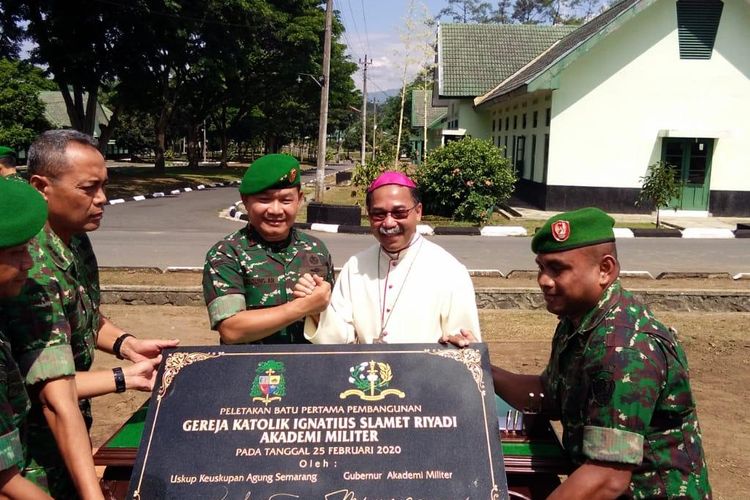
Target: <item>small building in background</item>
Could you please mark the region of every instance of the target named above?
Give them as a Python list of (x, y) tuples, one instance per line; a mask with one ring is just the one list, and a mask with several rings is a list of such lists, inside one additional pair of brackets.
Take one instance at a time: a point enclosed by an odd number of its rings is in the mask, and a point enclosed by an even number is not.
[[(466, 128), (466, 134), (489, 138), (505, 149), (519, 177), (515, 195), (546, 210), (566, 210), (593, 204), (611, 212), (631, 212), (648, 210), (634, 205), (649, 165), (661, 160), (674, 165), (683, 184), (682, 194), (673, 207), (691, 215), (750, 216), (750, 159), (743, 149), (750, 143), (750, 50), (750, 3), (744, 0), (623, 0), (551, 44), (519, 68), (468, 100), (469, 88), (458, 92), (440, 75), (439, 95), (455, 94), (447, 116), (448, 129)], [(496, 66), (503, 67), (507, 51), (480, 44), (479, 38), (472, 38), (477, 53), (495, 49)], [(448, 50), (442, 26), (438, 52)], [(463, 55), (465, 61), (477, 60), (474, 55)], [(451, 70), (446, 61), (437, 70)]]
[(446, 110), (444, 105), (438, 106), (434, 105), (432, 99), (432, 89), (413, 89), (411, 99), (411, 115), (410, 119), (411, 127), (411, 133), (410, 138), (412, 149), (415, 153), (415, 160), (418, 164), (422, 163), (423, 158), (425, 136), (424, 131), (426, 126), (427, 132), (427, 145), (426, 152), (439, 147), (442, 143), (442, 130), (446, 115)]
[[(60, 91), (41, 91), (39, 97), (45, 106), (45, 117), (54, 128), (71, 128), (71, 123), (67, 111), (66, 104)], [(112, 115), (112, 111), (98, 101), (96, 112), (96, 121), (93, 136), (98, 140), (101, 136), (101, 128), (108, 126)], [(119, 148), (114, 139), (110, 139), (105, 150), (105, 155), (109, 158), (121, 156), (128, 154), (127, 149)], [(88, 100), (88, 93), (84, 93), (83, 98), (85, 107)]]

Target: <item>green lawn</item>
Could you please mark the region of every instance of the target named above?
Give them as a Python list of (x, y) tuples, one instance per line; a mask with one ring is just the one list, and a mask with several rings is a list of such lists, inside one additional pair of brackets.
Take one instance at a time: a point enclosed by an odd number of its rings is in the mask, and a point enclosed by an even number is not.
[(153, 167), (137, 167), (112, 167), (108, 169), (109, 182), (107, 188), (107, 194), (110, 199), (128, 197), (136, 195), (170, 190), (185, 185), (191, 185), (240, 180), (246, 168), (231, 167), (225, 168), (206, 166), (194, 168), (188, 168), (183, 166), (167, 167), (165, 173), (157, 173)]

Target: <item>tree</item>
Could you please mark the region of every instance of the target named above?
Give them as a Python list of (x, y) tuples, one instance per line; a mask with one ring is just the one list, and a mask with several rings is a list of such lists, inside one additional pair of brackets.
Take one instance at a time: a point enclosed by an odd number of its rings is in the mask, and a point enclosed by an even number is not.
[(587, 21), (595, 14), (599, 12), (606, 2), (602, 0), (495, 0), (493, 9), (492, 3), (478, 0), (448, 0), (448, 5), (439, 12), (436, 18), (459, 23), (498, 23), (509, 24), (515, 22), (523, 24), (575, 24)]
[(408, 88), (410, 84), (407, 80), (408, 69), (415, 64), (422, 66), (430, 63), (430, 59), (434, 58), (434, 50), (431, 44), (434, 37), (431, 21), (426, 7), (422, 4), (415, 5), (415, 0), (410, 0), (402, 31), (400, 35), (404, 48), (403, 59), (402, 90), (401, 88), (398, 127), (396, 138), (396, 149), (394, 160), (394, 167), (398, 167), (398, 162), (401, 152), (401, 145), (402, 131), (404, 127), (404, 111), (406, 107), (407, 92), (411, 98), (411, 92)]
[(63, 2), (52, 0), (5, 0), (2, 5), (1, 28), (4, 34), (2, 45), (11, 45), (6, 51), (16, 52), (23, 43), (31, 43), (30, 59), (32, 63), (46, 66), (62, 95), (72, 127), (89, 134), (93, 134), (100, 86), (113, 76), (111, 50), (118, 42), (121, 31), (116, 9), (105, 2), (92, 2), (88, 0), (70, 0)]
[(548, 2), (544, 0), (516, 0), (513, 8), (511, 18), (522, 24), (535, 24), (539, 23), (543, 16)]
[(117, 124), (113, 133), (117, 146), (127, 149), (133, 159), (137, 158), (149, 151), (153, 150), (154, 135), (153, 134), (153, 116), (149, 114), (130, 109), (126, 109), (121, 113)]
[[(5, 0), (0, 8), (2, 27), (0, 50), (17, 51), (22, 42), (33, 42), (32, 61), (46, 65), (64, 96), (73, 127), (91, 134), (98, 97), (102, 91), (113, 114), (110, 125), (102, 130), (103, 144), (116, 127), (121, 113), (129, 113), (131, 117), (146, 114), (153, 116), (155, 169), (163, 170), (171, 132), (187, 138), (190, 163), (197, 163), (201, 128), (205, 122), (220, 136), (222, 151), (227, 151), (232, 130), (263, 138), (266, 151), (276, 151), (291, 138), (316, 134), (318, 88), (296, 84), (298, 73), (320, 74), (324, 17), (319, 0), (133, 0), (129, 2), (109, 2), (37, 0)], [(330, 77), (333, 122), (348, 123), (349, 115), (333, 111), (346, 108), (355, 93), (351, 75), (357, 67), (346, 56), (342, 44), (334, 42)], [(336, 18), (333, 34), (340, 36), (344, 27)]]
[(490, 218), (495, 206), (506, 201), (512, 192), (516, 179), (508, 159), (504, 157), (502, 150), (493, 145), (492, 141), (470, 138), (454, 141), (430, 153), (423, 164), (417, 167), (416, 177), (423, 195), (423, 203), (427, 213), (452, 217), (461, 220), (484, 222)]
[(44, 113), (44, 105), (39, 98), (39, 91), (54, 89), (56, 84), (45, 79), (40, 70), (27, 63), (5, 59), (0, 59), (0, 144), (12, 147), (17, 150), (25, 150), (39, 133), (50, 127)]
[(660, 220), (659, 209), (669, 207), (673, 200), (680, 198), (682, 184), (679, 179), (679, 173), (676, 167), (661, 161), (658, 161), (648, 167), (646, 175), (640, 178), (642, 185), (638, 200), (635, 201), (636, 206), (646, 205), (655, 207), (656, 213), (656, 227), (660, 227)]
[[(213, 1), (209, 12), (214, 16), (198, 32), (202, 42), (186, 77), (175, 93), (175, 108), (173, 118), (183, 123), (189, 145), (196, 143), (196, 132), (204, 119), (214, 124), (222, 151), (221, 163), (225, 162), (231, 134), (242, 131), (243, 141), (255, 136), (262, 138), (265, 152), (276, 152), (293, 138), (317, 135), (319, 88), (306, 78), (300, 83), (296, 83), (299, 73), (321, 74), (322, 49), (325, 18), (318, 0), (275, 3), (260, 0), (235, 2)], [(347, 58), (343, 45), (335, 41), (332, 45), (329, 101), (331, 130), (346, 126), (352, 118), (348, 108), (356, 94), (351, 76), (357, 66)], [(344, 28), (337, 16), (333, 25), (334, 38), (339, 38)]]
[(448, 5), (438, 12), (437, 19), (447, 18), (456, 23), (483, 23), (490, 22), (492, 16), (490, 3), (477, 0), (448, 0)]

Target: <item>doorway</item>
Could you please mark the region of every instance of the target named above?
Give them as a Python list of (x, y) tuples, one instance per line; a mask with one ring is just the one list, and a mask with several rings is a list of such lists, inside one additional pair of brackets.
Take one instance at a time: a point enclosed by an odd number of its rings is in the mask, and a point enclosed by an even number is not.
[(675, 167), (679, 173), (679, 177), (682, 187), (680, 199), (675, 201), (671, 206), (681, 210), (692, 211), (707, 211), (708, 207), (710, 191), (710, 171), (712, 154), (714, 146), (714, 139), (704, 138), (663, 138), (662, 161)]

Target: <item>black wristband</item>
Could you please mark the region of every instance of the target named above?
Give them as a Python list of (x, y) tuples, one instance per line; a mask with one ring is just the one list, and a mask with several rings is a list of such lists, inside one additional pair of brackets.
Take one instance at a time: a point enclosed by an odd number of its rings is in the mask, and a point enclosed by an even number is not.
[(112, 369), (114, 377), (115, 387), (115, 393), (121, 393), (126, 391), (126, 385), (125, 378), (123, 370), (119, 366)]
[(119, 359), (124, 359), (121, 353), (121, 348), (123, 343), (126, 338), (131, 337), (136, 338), (132, 334), (124, 333), (118, 337), (115, 341), (112, 348), (114, 355)]

